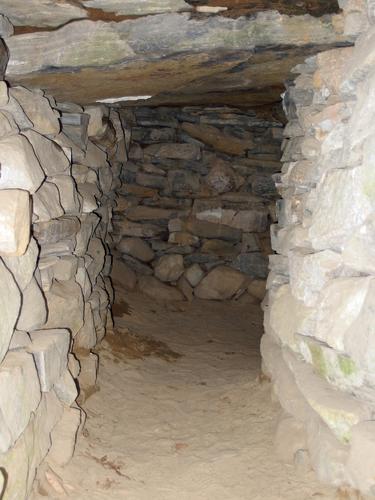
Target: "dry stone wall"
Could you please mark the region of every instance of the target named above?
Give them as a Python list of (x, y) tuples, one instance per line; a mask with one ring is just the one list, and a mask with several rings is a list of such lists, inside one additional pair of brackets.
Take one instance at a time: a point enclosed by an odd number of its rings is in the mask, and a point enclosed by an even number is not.
[(364, 30), (354, 47), (335, 49), (311, 58), (295, 69), (299, 75), (284, 95), (284, 108), (289, 121), (284, 132), (282, 173), (275, 178), (283, 199), (278, 202), (278, 223), (271, 227), (272, 245), (277, 254), (270, 257), (270, 272), (267, 283), (268, 295), (264, 302), (266, 333), (262, 341), (263, 368), (272, 379), (274, 390), (284, 410), (277, 434), (277, 448), (287, 462), (310, 462), (321, 480), (340, 486), (350, 486), (369, 495), (375, 495), (375, 331), (374, 327), (375, 245), (375, 178), (374, 159), (375, 137), (374, 121), (375, 103), (375, 31), (372, 1), (366, 8), (365, 2), (347, 2), (348, 14), (346, 20), (348, 29)]
[(84, 414), (76, 402), (85, 398), (95, 388), (98, 360), (92, 350), (112, 326), (110, 309), (113, 299), (113, 291), (109, 275), (111, 268), (109, 249), (112, 209), (115, 203), (114, 189), (119, 187), (119, 172), (125, 157), (125, 140), (118, 114), (103, 107), (83, 109), (76, 105), (56, 102), (41, 92), (19, 87), (9, 88), (3, 80), (0, 85), (0, 283), (0, 497), (5, 500), (28, 499), (39, 466), (43, 462), (53, 469), (66, 465), (73, 453), (77, 433), (84, 423)]
[[(114, 216), (114, 239), (116, 243), (115, 253), (122, 261), (120, 274), (136, 272), (139, 288), (147, 294), (166, 299), (190, 299), (194, 296), (205, 299), (228, 299), (248, 289), (257, 299), (262, 293), (262, 285), (267, 275), (268, 256), (270, 252), (269, 225), (274, 216), (274, 203), (278, 196), (271, 174), (280, 171), (280, 151), (283, 126), (274, 110), (243, 111), (226, 107), (210, 108), (186, 107), (182, 108), (139, 108), (122, 112), (127, 122), (132, 124), (129, 159), (122, 172), (123, 185), (119, 194), (119, 203)], [(137, 278), (134, 276), (126, 281), (134, 285)]]

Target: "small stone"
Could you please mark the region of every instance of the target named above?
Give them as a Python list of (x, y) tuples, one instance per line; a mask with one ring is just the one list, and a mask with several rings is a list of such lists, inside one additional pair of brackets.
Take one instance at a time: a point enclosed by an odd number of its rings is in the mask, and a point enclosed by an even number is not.
[(60, 131), (60, 124), (57, 113), (52, 109), (48, 100), (43, 94), (35, 91), (33, 92), (23, 87), (19, 86), (10, 88), (10, 93), (18, 102), (22, 107), (28, 117), (32, 121), (35, 130), (41, 134), (50, 135), (57, 135)]
[(200, 176), (193, 172), (182, 170), (170, 170), (168, 173), (168, 183), (170, 191), (175, 192), (185, 193), (186, 194), (199, 192), (200, 188)]
[(66, 329), (46, 329), (44, 330), (35, 331), (30, 334), (32, 342), (30, 351), (34, 358), (35, 364), (37, 368), (42, 392), (49, 392), (56, 382), (58, 382), (67, 366), (70, 341), (70, 332)]
[(208, 275), (202, 279), (194, 291), (195, 296), (202, 299), (215, 300), (226, 300), (231, 298), (238, 292), (241, 287), (243, 287), (246, 279), (244, 275), (238, 271), (226, 266), (218, 266), (208, 273)]
[(172, 143), (161, 143), (159, 144), (154, 144), (146, 147), (143, 151), (145, 156), (149, 156), (155, 158), (161, 159), (166, 158), (172, 159), (193, 160), (199, 160), (201, 156), (201, 152), (199, 147), (194, 144)]
[(234, 261), (230, 265), (239, 270), (243, 273), (256, 278), (266, 278), (268, 274), (268, 259), (261, 253), (254, 252), (252, 253), (242, 254), (238, 255)]
[(120, 252), (125, 253), (138, 259), (144, 262), (150, 262), (154, 257), (154, 252), (146, 242), (140, 238), (122, 238), (118, 244), (117, 243), (117, 248)]
[(193, 234), (205, 238), (220, 239), (228, 241), (233, 241), (238, 242), (241, 238), (241, 230), (221, 224), (218, 224), (210, 222), (194, 219), (190, 219), (186, 224), (186, 229)]
[(51, 182), (53, 182), (57, 187), (59, 191), (60, 195), (60, 202), (63, 209), (66, 214), (73, 215), (78, 215), (81, 209), (80, 196), (73, 178), (68, 175), (56, 175), (50, 178)]
[(97, 338), (94, 321), (91, 305), (88, 301), (85, 304), (85, 315), (84, 313), (85, 320), (84, 324), (76, 335), (74, 339), (74, 344), (75, 350), (79, 349), (90, 350), (95, 346), (97, 342)]
[(162, 281), (165, 282), (177, 281), (184, 271), (184, 263), (182, 255), (172, 255), (164, 255), (158, 260), (154, 268), (155, 276)]
[(172, 232), (169, 234), (168, 243), (184, 246), (197, 246), (199, 243), (199, 238), (187, 232), (179, 231), (177, 232)]
[(26, 130), (21, 134), (26, 137), (31, 144), (32, 147), (46, 176), (50, 177), (64, 173), (69, 174), (70, 163), (62, 148), (55, 142), (47, 138), (34, 130)]
[[(48, 319), (45, 328), (53, 329), (60, 328), (69, 328), (74, 337), (83, 325), (84, 321), (83, 315), (84, 311), (82, 291), (80, 287), (74, 280), (61, 282), (54, 281), (50, 290), (45, 294), (48, 308)], [(68, 310), (70, 314), (66, 314)]]
[(81, 368), (78, 378), (79, 386), (83, 394), (80, 394), (85, 400), (94, 389), (95, 391), (97, 377), (98, 365), (98, 356), (95, 354), (90, 352), (88, 355), (80, 355), (79, 360)]
[(64, 214), (64, 210), (60, 202), (60, 196), (59, 191), (56, 185), (50, 182), (44, 182), (41, 186), (36, 192), (33, 197), (33, 210), (34, 214), (37, 218), (37, 222), (46, 222), (60, 217)]
[(208, 186), (218, 193), (223, 193), (231, 191), (235, 189), (236, 185), (235, 177), (235, 173), (233, 169), (228, 165), (224, 162), (219, 161), (212, 167), (206, 179)]
[(201, 267), (197, 264), (192, 264), (190, 267), (185, 270), (184, 276), (188, 282), (193, 288), (197, 286), (205, 274)]
[(219, 129), (210, 125), (202, 124), (182, 123), (182, 129), (193, 137), (211, 146), (216, 150), (231, 155), (241, 155), (245, 153), (247, 149), (251, 149), (254, 145), (252, 138), (250, 135), (243, 139), (224, 133)]
[(170, 301), (180, 301), (184, 300), (184, 296), (180, 290), (174, 287), (167, 285), (159, 280), (153, 276), (141, 276), (138, 281), (138, 287), (141, 292), (152, 300), (169, 302)]
[(77, 387), (72, 375), (68, 369), (66, 369), (58, 380), (54, 383), (54, 390), (61, 402), (68, 406), (72, 405), (76, 399), (78, 395)]

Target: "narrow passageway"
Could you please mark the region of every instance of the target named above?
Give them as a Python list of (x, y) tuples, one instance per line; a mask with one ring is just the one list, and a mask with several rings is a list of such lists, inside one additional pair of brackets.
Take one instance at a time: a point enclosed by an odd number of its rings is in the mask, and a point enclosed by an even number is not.
[(98, 351), (101, 360), (98, 382), (99, 390), (83, 404), (87, 417), (85, 434), (79, 438), (74, 459), (63, 471), (56, 470), (67, 496), (76, 500), (92, 499), (171, 500), (225, 500), (258, 499), (277, 500), (336, 499), (335, 490), (318, 484), (312, 473), (285, 466), (276, 458), (272, 438), (280, 406), (270, 400), (270, 383), (259, 379), (260, 367), (259, 342), (262, 331), (262, 313), (259, 306), (241, 302), (210, 302), (197, 300), (192, 303), (160, 303), (133, 292), (128, 292), (118, 288), (115, 308), (117, 337), (108, 335)]

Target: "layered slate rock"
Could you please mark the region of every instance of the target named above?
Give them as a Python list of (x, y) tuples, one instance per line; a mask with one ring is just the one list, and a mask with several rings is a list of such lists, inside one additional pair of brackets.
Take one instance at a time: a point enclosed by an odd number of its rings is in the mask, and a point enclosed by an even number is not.
[[(10, 37), (7, 41), (10, 57), (7, 75), (11, 82), (45, 89), (61, 100), (67, 99), (82, 103), (91, 103), (100, 99), (124, 97), (124, 88), (127, 96), (156, 96), (152, 103), (173, 102), (235, 102), (244, 104), (278, 101), (283, 81), (288, 77), (291, 67), (300, 62), (307, 54), (350, 41), (350, 36), (344, 35), (340, 18), (336, 15), (322, 18), (309, 16), (288, 17), (273, 10), (250, 17), (234, 19), (213, 15), (193, 17), (190, 12), (170, 12), (111, 22), (80, 20), (69, 23), (54, 31), (26, 33)], [(174, 3), (173, 10), (180, 10), (179, 5), (190, 7), (186, 2)]]
[(268, 267), (267, 255), (271, 252), (268, 230), (270, 221), (274, 219), (274, 203), (278, 196), (272, 176), (281, 168), (279, 160), (283, 125), (273, 115), (274, 108), (265, 107), (260, 110), (243, 110), (227, 107), (210, 107), (202, 108), (189, 106), (182, 108), (167, 107), (129, 109), (121, 111), (121, 117), (133, 124), (128, 161), (123, 166), (121, 177), (124, 183), (119, 192), (114, 214), (114, 256), (126, 265), (119, 269), (133, 289), (136, 281), (129, 272), (129, 267), (139, 278), (154, 275), (156, 280), (140, 280), (139, 285), (146, 294), (145, 282), (164, 291), (167, 285), (181, 290), (187, 300), (191, 300), (196, 289), (200, 298), (228, 300), (238, 292), (243, 293), (247, 287), (217, 291), (217, 280), (204, 278), (221, 265), (226, 276), (259, 281), (248, 293), (258, 302), (264, 290)]

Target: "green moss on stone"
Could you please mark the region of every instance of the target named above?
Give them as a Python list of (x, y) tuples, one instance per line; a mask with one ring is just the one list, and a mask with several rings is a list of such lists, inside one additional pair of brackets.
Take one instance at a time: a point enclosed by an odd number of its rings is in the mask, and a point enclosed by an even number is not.
[(339, 356), (338, 360), (340, 369), (344, 376), (349, 376), (356, 372), (356, 367), (354, 361), (349, 358), (345, 356)]
[(327, 367), (322, 348), (318, 345), (314, 344), (309, 344), (309, 348), (312, 358), (312, 363), (320, 375), (326, 377), (327, 373)]

